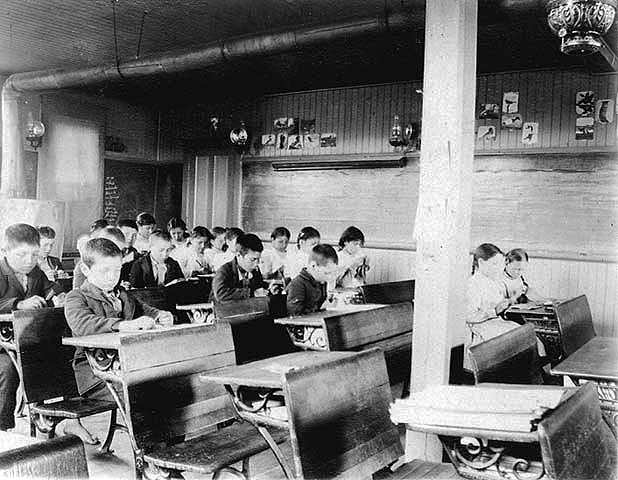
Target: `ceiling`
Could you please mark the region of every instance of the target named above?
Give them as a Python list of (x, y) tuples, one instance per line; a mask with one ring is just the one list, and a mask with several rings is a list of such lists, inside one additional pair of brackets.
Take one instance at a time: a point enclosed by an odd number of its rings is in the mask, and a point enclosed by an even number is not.
[[(116, 58), (114, 35), (114, 12), (115, 8), (118, 59), (122, 62), (141, 56), (199, 47), (218, 40), (265, 31), (289, 29), (308, 23), (324, 24), (347, 18), (383, 15), (385, 7), (392, 11), (405, 10), (411, 12), (411, 26), (406, 30), (341, 40), (324, 45), (251, 60), (229, 62), (204, 70), (92, 87), (90, 91), (152, 103), (191, 103), (224, 96), (249, 97), (265, 93), (414, 79), (422, 77), (424, 0), (1, 0), (0, 8), (0, 74), (59, 68), (70, 68), (114, 63)], [(477, 68), (480, 73), (526, 69), (587, 66), (585, 58), (564, 56), (558, 50), (559, 41), (547, 28), (542, 0), (480, 0)], [(609, 45), (616, 44), (618, 29), (614, 25), (607, 38)]]

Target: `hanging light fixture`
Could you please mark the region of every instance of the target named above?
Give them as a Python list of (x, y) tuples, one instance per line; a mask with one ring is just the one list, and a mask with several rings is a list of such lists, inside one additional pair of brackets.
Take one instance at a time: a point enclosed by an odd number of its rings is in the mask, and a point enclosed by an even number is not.
[(30, 144), (32, 148), (36, 149), (40, 147), (42, 143), (42, 139), (45, 133), (45, 127), (43, 123), (37, 120), (34, 120), (33, 117), (32, 112), (28, 112), (28, 119), (26, 127), (26, 139)]
[(603, 46), (602, 37), (612, 27), (616, 14), (618, 0), (551, 0), (547, 3), (548, 21), (549, 27), (561, 40), (560, 50), (565, 54), (578, 55), (588, 55), (599, 51)]

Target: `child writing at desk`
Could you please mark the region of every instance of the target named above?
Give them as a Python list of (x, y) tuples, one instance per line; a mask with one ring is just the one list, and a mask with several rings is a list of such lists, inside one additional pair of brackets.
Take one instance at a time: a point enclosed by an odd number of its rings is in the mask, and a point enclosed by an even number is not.
[(263, 250), (260, 263), (260, 269), (264, 278), (269, 279), (283, 279), (284, 266), (287, 260), (287, 249), (291, 234), (287, 228), (283, 227), (276, 227), (270, 235), (271, 239), (271, 249)]
[(312, 251), (313, 247), (320, 243), (321, 237), (317, 229), (310, 226), (302, 228), (299, 232), (297, 238), (296, 248), (289, 252), (287, 256), (287, 261), (284, 267), (284, 277), (288, 283), (299, 274), (302, 269), (308, 265), (309, 261), (309, 257)]
[(150, 235), (149, 242), (149, 251), (132, 264), (131, 270), (129, 276), (129, 282), (133, 288), (148, 288), (166, 286), (172, 282), (185, 279), (181, 269), (177, 261), (170, 257), (170, 253), (174, 247), (169, 233), (161, 230), (157, 230)]
[(55, 230), (49, 226), (40, 226), (38, 230), (40, 237), (40, 255), (38, 263), (39, 267), (51, 282), (62, 276), (66, 276), (62, 269), (62, 265), (60, 259), (51, 255), (51, 252), (55, 244), (56, 234)]
[[(59, 304), (65, 299), (59, 286), (49, 280), (37, 265), (40, 251), (40, 237), (38, 231), (32, 226), (25, 224), (15, 224), (8, 227), (5, 231), (5, 256), (0, 259), (0, 313), (5, 314), (17, 310), (36, 309), (46, 307), (50, 301), (55, 305)], [(8, 355), (4, 350), (0, 348), (0, 430), (7, 430), (15, 427), (14, 412), (16, 405), (16, 394), (19, 382), (19, 378), (16, 370)]]
[(327, 298), (327, 283), (333, 276), (336, 272), (338, 260), (337, 254), (332, 246), (325, 244), (320, 244), (313, 247), (312, 251), (309, 257), (309, 265), (301, 269), (301, 273), (292, 280), (287, 289), (287, 307), (288, 315), (295, 316), (315, 312), (321, 309)]
[(365, 284), (367, 271), (370, 269), (369, 262), (366, 255), (362, 250), (365, 241), (365, 237), (361, 230), (354, 226), (349, 226), (342, 234), (339, 241), (340, 250), (338, 254), (339, 258), (338, 270), (336, 282), (336, 287), (351, 288)]
[(529, 285), (523, 276), (528, 265), (529, 258), (527, 252), (520, 248), (509, 250), (505, 256), (506, 264), (504, 270), (504, 276), (503, 280), (506, 287), (508, 298), (515, 298), (517, 303), (540, 302), (544, 302), (548, 300), (537, 292), (529, 287)]
[(136, 223), (138, 228), (137, 235), (133, 244), (134, 248), (140, 253), (144, 253), (148, 251), (149, 247), (149, 238), (156, 228), (156, 220), (152, 215), (146, 212), (140, 212), (136, 218)]
[[(86, 280), (79, 289), (71, 291), (67, 296), (65, 307), (66, 320), (74, 336), (81, 336), (118, 331), (140, 330), (154, 328), (156, 324), (169, 325), (173, 323), (172, 313), (153, 308), (130, 297), (124, 289), (118, 286), (122, 267), (122, 251), (116, 244), (107, 238), (96, 238), (88, 241), (84, 248), (81, 267), (85, 276)], [(93, 374), (82, 348), (76, 348), (73, 365), (79, 394), (86, 397), (113, 401), (111, 394), (104, 387), (104, 382)], [(77, 421), (72, 421), (64, 431), (76, 434), (86, 443), (95, 444), (99, 442)]]
[(212, 258), (211, 269), (216, 272), (223, 265), (229, 262), (235, 258), (237, 250), (237, 239), (245, 233), (240, 228), (232, 227), (227, 229), (225, 235), (225, 243), (227, 246), (226, 250), (216, 254)]
[(210, 271), (209, 265), (204, 255), (205, 248), (209, 244), (212, 237), (208, 229), (202, 226), (196, 226), (192, 231), (185, 247), (176, 247), (170, 255), (179, 263), (185, 278), (189, 278), (196, 274), (204, 274)]

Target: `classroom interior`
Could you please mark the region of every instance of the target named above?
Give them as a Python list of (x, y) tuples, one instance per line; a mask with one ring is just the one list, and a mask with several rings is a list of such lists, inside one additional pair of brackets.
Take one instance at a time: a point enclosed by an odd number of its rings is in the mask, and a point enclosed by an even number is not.
[[(183, 219), (188, 236), (195, 227), (235, 227), (258, 238), (267, 253), (277, 226), (290, 230), (288, 252), (297, 250), (300, 229), (311, 225), (341, 256), (343, 231), (354, 225), (363, 233), (362, 252), (370, 266), (352, 287), (328, 284), (328, 306), (288, 316), (291, 276), (267, 277), (284, 286), (266, 296), (221, 302), (214, 293), (219, 267), (186, 275), (184, 283), (146, 288), (125, 285), (130, 298), (173, 313), (175, 326), (156, 330), (76, 335), (65, 307), (0, 311), (0, 347), (19, 374), (15, 428), (0, 432), (0, 474), (12, 478), (187, 478), (561, 479), (615, 478), (618, 422), (618, 34), (615, 0), (123, 0), (80, 2), (76, 0), (5, 0), (0, 7), (1, 156), (0, 166), (0, 236), (13, 224), (52, 227), (56, 235), (53, 250), (68, 278), (56, 278), (68, 297), (83, 254), (77, 248), (98, 218), (113, 226), (147, 211), (165, 231), (171, 218)], [(492, 315), (518, 327), (470, 346), (467, 316), (473, 260), (485, 244), (526, 251), (524, 282), (538, 294)], [(58, 406), (58, 397), (78, 396), (71, 362), (76, 348), (113, 399), (86, 412), (87, 403)], [(60, 422), (81, 417), (85, 428), (101, 439), (102, 449), (70, 435), (48, 435)], [(537, 416), (521, 428), (494, 405), (529, 405)], [(483, 412), (462, 408), (467, 403), (488, 404)]]

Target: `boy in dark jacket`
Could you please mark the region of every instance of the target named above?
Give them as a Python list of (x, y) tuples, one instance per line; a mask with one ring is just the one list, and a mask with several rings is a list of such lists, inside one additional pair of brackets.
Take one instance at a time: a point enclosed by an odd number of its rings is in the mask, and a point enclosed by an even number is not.
[(299, 274), (292, 280), (287, 289), (287, 311), (290, 316), (307, 314), (320, 310), (327, 297), (327, 283), (333, 276), (336, 272), (336, 267), (338, 262), (338, 258), (334, 248), (326, 244), (318, 244), (313, 248), (309, 257), (309, 263), (307, 267), (302, 268)]
[(155, 231), (150, 235), (149, 242), (149, 252), (141, 257), (133, 263), (129, 276), (129, 282), (133, 288), (155, 287), (168, 285), (172, 281), (185, 279), (180, 266), (176, 260), (170, 258), (170, 252), (174, 248), (169, 233), (162, 231)]
[[(33, 309), (46, 307), (52, 301), (59, 304), (64, 297), (59, 286), (49, 280), (37, 265), (40, 251), (40, 235), (34, 227), (26, 224), (15, 224), (8, 227), (5, 231), (5, 249), (6, 255), (0, 259), (0, 314), (6, 314), (19, 309)], [(0, 430), (6, 430), (15, 427), (14, 412), (16, 405), (16, 393), (19, 381), (18, 374), (8, 355), (4, 350), (0, 350)]]

